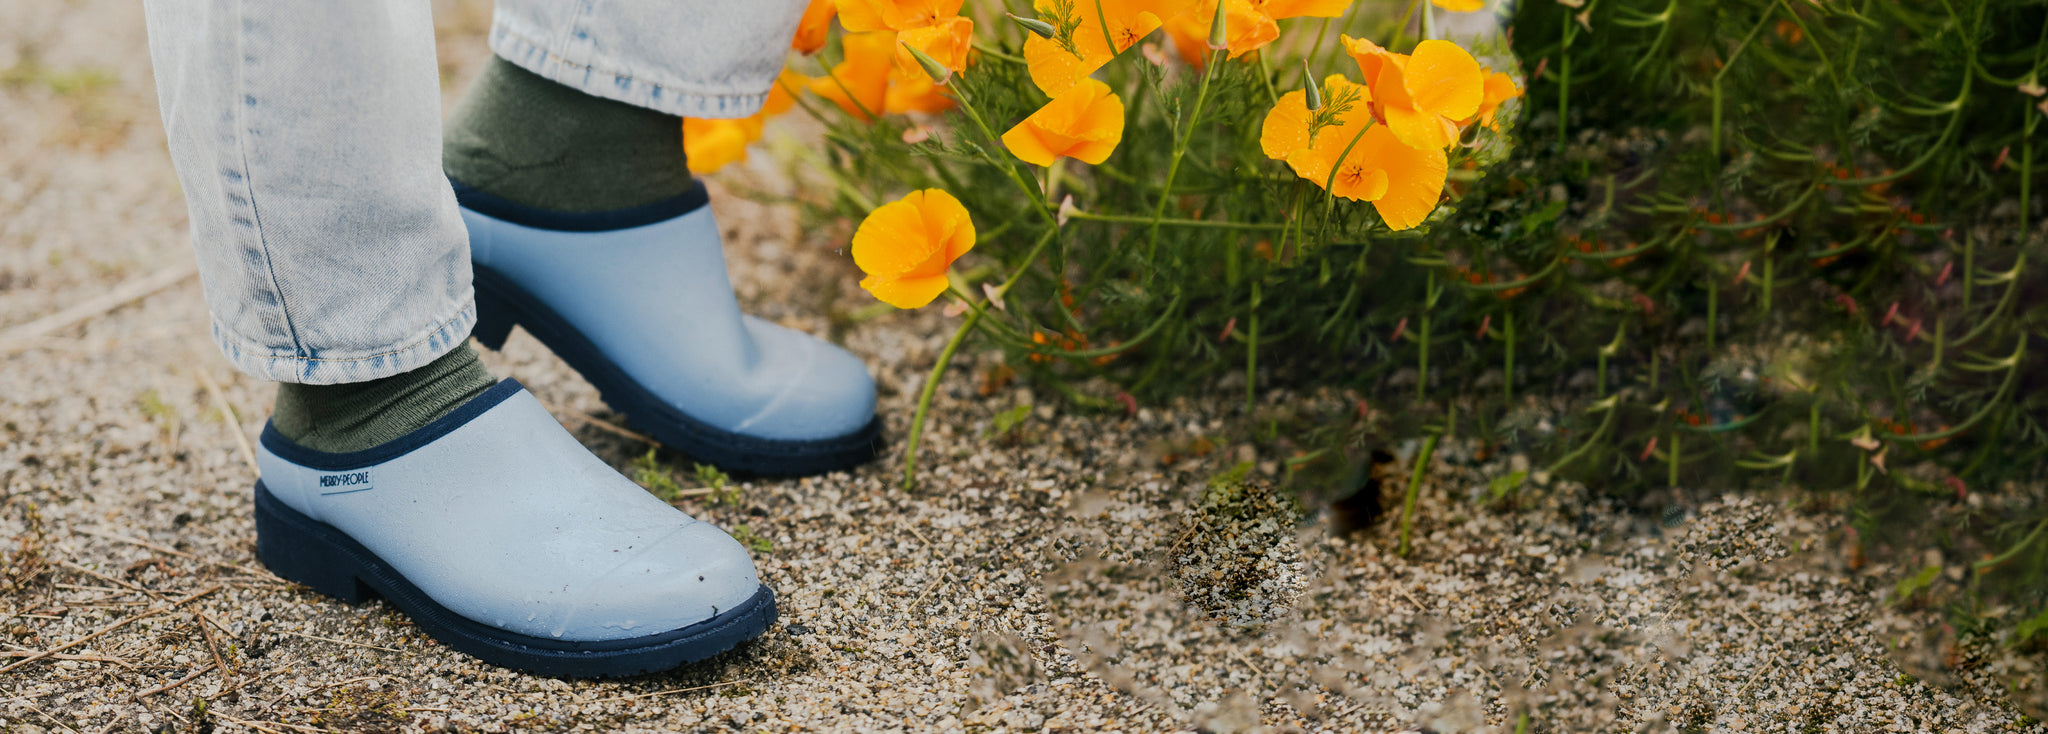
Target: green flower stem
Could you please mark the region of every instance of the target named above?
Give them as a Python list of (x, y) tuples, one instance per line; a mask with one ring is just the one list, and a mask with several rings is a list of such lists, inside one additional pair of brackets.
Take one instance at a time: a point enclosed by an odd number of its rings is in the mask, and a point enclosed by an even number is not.
[(1678, 233), (1668, 238), (1653, 241), (1624, 250), (1583, 253), (1572, 250), (1567, 250), (1563, 253), (1565, 257), (1577, 260), (1590, 261), (1605, 261), (1637, 256), (1676, 240), (1685, 233), (1681, 228)]
[(977, 41), (972, 46), (985, 56), (1017, 64), (1026, 64), (1027, 62), (1024, 58), (1007, 53), (985, 42)]
[(1678, 488), (1678, 478), (1682, 446), (1680, 433), (1675, 430), (1670, 435), (1670, 445), (1668, 471), (1668, 487)]
[[(1571, 46), (1576, 34), (1571, 13), (1567, 10), (1562, 15), (1561, 45), (1558, 78), (1559, 89), (1557, 119), (1559, 131), (1558, 136), (1558, 147), (1561, 153), (1568, 147), (1568, 115), (1571, 74)], [(1718, 124), (1715, 124), (1716, 139), (1718, 142)], [(1715, 105), (1717, 123), (1719, 105)]]
[(1618, 410), (1610, 399), (1602, 401), (1604, 408), (1596, 405), (1596, 409), (1602, 409), (1607, 413), (1601, 423), (1589, 437), (1580, 446), (1551, 464), (1548, 471), (1555, 474), (1597, 446), (1603, 445), (1602, 440), (1613, 423)]
[[(1313, 62), (1319, 55), (1322, 47), (1328, 36), (1328, 31), (1334, 18), (1324, 18), (1322, 23), (1316, 34), (1316, 40), (1309, 53), (1304, 59)], [(1260, 61), (1263, 71), (1266, 67), (1267, 60), (1265, 54), (1260, 54)], [(1306, 65), (1304, 67), (1302, 83), (1295, 85), (1300, 86), (1305, 85), (1308, 72)], [(1354, 2), (1349, 12), (1355, 13), (1358, 3)]]
[(1252, 416), (1256, 406), (1256, 371), (1259, 346), (1259, 319), (1261, 295), (1260, 277), (1255, 274), (1251, 277), (1250, 305), (1247, 330), (1246, 397), (1246, 417)]
[(1405, 557), (1410, 549), (1409, 539), (1412, 528), (1414, 514), (1418, 499), (1420, 486), (1429, 462), (1441, 436), (1433, 433), (1425, 441), (1419, 453), (1408, 484), (1402, 515), (1397, 554)]
[(1123, 223), (1198, 228), (1208, 228), (1253, 231), (1285, 231), (1289, 225), (1279, 223), (1250, 223), (1221, 220), (1200, 220), (1180, 218), (1159, 218), (1125, 215), (1100, 214), (1084, 211), (1074, 211), (1069, 213), (1070, 219), (1112, 223)]
[[(1277, 105), (1279, 95), (1272, 81), (1273, 76), (1266, 54), (1257, 54), (1260, 67), (1260, 78), (1268, 97), (1268, 103)], [(1327, 18), (1325, 26), (1327, 27)], [(1320, 36), (1318, 42), (1320, 43)]]
[(1607, 345), (1597, 351), (1597, 365), (1596, 396), (1604, 399), (1607, 395), (1607, 368), (1608, 358), (1619, 351), (1625, 332), (1625, 326), (1619, 326), (1614, 339)]
[[(1057, 217), (1047, 201), (1043, 192), (1026, 180), (1008, 160), (1001, 160), (984, 150), (984, 157), (1003, 171), (1006, 175), (1033, 203), (1051, 228), (1051, 232), (1056, 235), (1059, 229)], [(969, 96), (958, 84), (949, 84), (961, 106), (992, 146), (1001, 148), (1002, 142), (971, 102)]]
[(1722, 139), (1723, 100), (1722, 89), (1722, 79), (1772, 17), (1773, 13), (1765, 12), (1754, 27), (1734, 49), (1716, 72), (1711, 83), (1712, 93), (1711, 138), (1715, 160), (1720, 161), (1723, 152)]
[(2048, 518), (2035, 525), (2034, 529), (2017, 544), (1998, 556), (1974, 563), (1973, 570), (1982, 573), (2010, 560), (2023, 550), (2028, 547), (2048, 529)]
[[(1407, 8), (1395, 27), (1396, 31), (1390, 42), (1386, 47), (1391, 50), (1400, 48), (1409, 22), (1418, 6), (1426, 0), (1411, 0)], [(1354, 10), (1359, 3), (1353, 3)]]
[(1106, 15), (1101, 0), (1095, 0), (1094, 4), (1107, 49), (1112, 56), (1116, 55), (1121, 52), (1117, 47), (1108, 25)]
[(1431, 317), (1426, 311), (1419, 325), (1420, 343), (1418, 367), (1418, 400), (1426, 399), (1429, 363), (1429, 350), (1431, 338)]
[(2005, 273), (1991, 276), (1997, 282), (2003, 282), (2007, 285), (2005, 291), (1989, 316), (1981, 319), (1979, 324), (1964, 336), (1953, 342), (1957, 344), (1969, 344), (1982, 334), (1995, 326), (1999, 325), (2007, 310), (2015, 301), (2020, 274), (2026, 259), (2022, 256), (2015, 261), (2013, 268)]
[[(2025, 357), (2027, 336), (2022, 334), (2014, 354), (2004, 359), (1992, 363), (1991, 370), (2001, 366), (2006, 368), (2007, 374), (1999, 389), (1982, 409), (1960, 423), (1947, 429), (1926, 433), (1906, 435), (1892, 434), (1882, 438), (1895, 443), (1917, 443), (1946, 438), (1959, 434), (1975, 425), (1996, 409), (2009, 394), (2016, 382)], [(1972, 369), (1971, 365), (1958, 365), (1964, 369)], [(1972, 371), (1986, 371), (1984, 367), (1979, 367)]]
[(1466, 283), (1461, 286), (1467, 290), (1478, 292), (1500, 292), (1520, 288), (1529, 287), (1545, 279), (1563, 263), (1563, 258), (1558, 258), (1534, 274), (1512, 281), (1476, 284)]
[[(922, 388), (912, 420), (910, 433), (906, 443), (903, 489), (914, 489), (917, 458), (923, 426), (938, 385), (968, 333), (972, 331), (986, 310), (973, 309), (943, 349)], [(1058, 228), (1046, 230), (1025, 258), (996, 292), (996, 299), (1004, 297), (1058, 235)]]
[(1503, 311), (1503, 334), (1505, 343), (1504, 389), (1506, 399), (1511, 410), (1514, 399), (1515, 348), (1516, 344), (1516, 335), (1514, 329), (1513, 310)]
[(865, 120), (878, 120), (880, 116), (868, 108), (836, 74), (830, 66), (826, 66), (825, 71), (827, 75), (838, 88), (846, 95), (847, 99), (865, 115)]
[(1819, 185), (1809, 187), (1792, 202), (1781, 210), (1765, 217), (1755, 220), (1721, 223), (1695, 222), (1691, 226), (1700, 230), (1739, 231), (1761, 228), (1775, 223), (1795, 213), (1816, 196), (1821, 189)]
[(1147, 263), (1155, 262), (1160, 223), (1164, 216), (1164, 212), (1171, 197), (1172, 186), (1192, 135), (1207, 99), (1211, 81), (1224, 58), (1224, 51), (1212, 51), (1198, 90), (1198, 95), (1189, 115), (1185, 129), (1181, 131), (1174, 146), (1167, 174), (1152, 220), (1148, 246)]
[(1764, 249), (1763, 260), (1761, 303), (1762, 313), (1768, 315), (1771, 309), (1774, 286), (1774, 263), (1773, 252), (1778, 239), (1778, 235), (1775, 231), (1766, 241)]

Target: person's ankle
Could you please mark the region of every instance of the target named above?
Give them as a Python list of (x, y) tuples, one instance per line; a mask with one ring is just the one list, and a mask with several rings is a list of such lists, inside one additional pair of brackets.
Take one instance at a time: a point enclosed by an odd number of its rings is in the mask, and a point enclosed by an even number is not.
[(480, 363), (474, 350), (465, 342), (433, 361), (405, 373), (364, 382), (327, 385), (280, 383), (271, 424), (287, 439), (306, 448), (329, 453), (348, 453), (373, 448), (422, 428), (491, 388), (497, 382)]
[(525, 206), (558, 211), (606, 211), (643, 205), (680, 196), (692, 187), (682, 146), (681, 118), (583, 93), (494, 56), (448, 119), (444, 133), (444, 169), (451, 179), (467, 187)]

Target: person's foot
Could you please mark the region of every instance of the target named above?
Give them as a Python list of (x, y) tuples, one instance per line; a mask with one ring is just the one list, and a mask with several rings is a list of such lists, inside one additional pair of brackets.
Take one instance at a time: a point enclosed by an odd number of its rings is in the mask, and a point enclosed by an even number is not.
[(582, 94), (495, 58), (449, 122), (445, 161), (469, 230), (479, 313), (475, 335), (486, 348), (500, 349), (513, 324), (521, 325), (584, 375), (632, 425), (673, 448), (729, 470), (766, 475), (806, 475), (855, 466), (876, 456), (880, 443), (873, 382), (862, 362), (836, 345), (741, 314), (725, 271), (720, 234), (702, 185), (688, 178), (678, 118)]
[(773, 593), (759, 581), (747, 551), (724, 532), (656, 499), (589, 453), (513, 380), (505, 380), (409, 432), (374, 446), (341, 453), (310, 448), (287, 437), (274, 420), (262, 434), (256, 502), (259, 559), (279, 576), (353, 603), (378, 595), (409, 615), (432, 638), (487, 662), (549, 676), (620, 676), (667, 669), (716, 654), (762, 633), (776, 619)]

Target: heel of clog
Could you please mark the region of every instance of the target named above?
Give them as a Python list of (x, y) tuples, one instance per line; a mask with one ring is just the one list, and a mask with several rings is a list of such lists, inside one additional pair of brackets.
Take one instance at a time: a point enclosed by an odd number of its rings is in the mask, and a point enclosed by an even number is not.
[(260, 483), (256, 487), (255, 517), (258, 559), (272, 572), (283, 579), (304, 585), (319, 593), (334, 597), (348, 604), (360, 604), (372, 595), (371, 589), (357, 578), (358, 563), (337, 542), (323, 537), (316, 522), (283, 505)]
[(478, 317), (471, 333), (481, 345), (493, 351), (501, 351), (516, 321), (509, 302), (481, 284), (474, 291)]

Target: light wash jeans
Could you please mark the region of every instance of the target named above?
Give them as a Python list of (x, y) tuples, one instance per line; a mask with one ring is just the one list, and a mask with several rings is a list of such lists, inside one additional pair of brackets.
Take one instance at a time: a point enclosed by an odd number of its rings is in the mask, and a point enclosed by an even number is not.
[[(175, 168), (184, 191), (216, 342), (237, 368), (262, 379), (313, 384), (357, 382), (403, 373), (443, 355), (467, 337), (475, 319), (467, 235), (441, 164), (441, 95), (430, 3), (426, 0), (145, 0), (145, 10), (160, 105)], [(757, 111), (780, 68), (806, 0), (498, 0), (489, 41), (493, 52), (516, 65), (587, 93), (685, 117), (742, 117)]]

